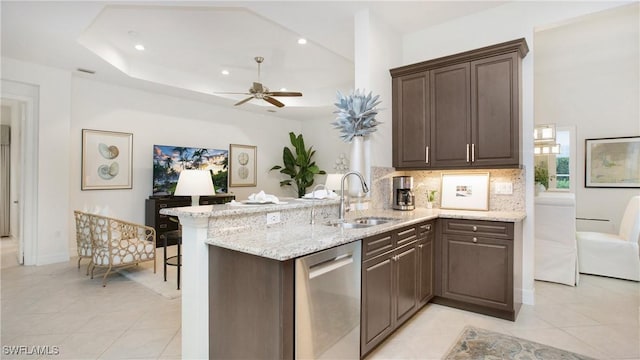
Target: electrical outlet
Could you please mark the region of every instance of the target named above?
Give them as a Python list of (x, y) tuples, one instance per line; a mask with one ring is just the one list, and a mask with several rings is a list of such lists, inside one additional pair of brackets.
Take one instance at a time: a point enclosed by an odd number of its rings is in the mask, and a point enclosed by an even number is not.
[(266, 214), (266, 219), (267, 225), (276, 224), (280, 222), (281, 221), (280, 216), (280, 212), (271, 212)]
[(509, 195), (513, 194), (513, 183), (509, 182), (496, 182), (495, 185), (495, 194)]

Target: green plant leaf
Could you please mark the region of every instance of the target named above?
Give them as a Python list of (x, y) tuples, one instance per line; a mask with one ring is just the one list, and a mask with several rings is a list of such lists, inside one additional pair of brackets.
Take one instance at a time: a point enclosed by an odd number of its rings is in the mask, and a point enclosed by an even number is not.
[(289, 138), (293, 148), (284, 146), (282, 159), (284, 166), (277, 165), (272, 167), (271, 170), (280, 170), (279, 172), (292, 178), (280, 181), (280, 186), (291, 185), (295, 182), (299, 196), (303, 196), (307, 188), (313, 185), (314, 181), (314, 176), (318, 174), (326, 174), (326, 172), (320, 169), (312, 160), (315, 153), (312, 146), (308, 148), (305, 147), (304, 139), (302, 134), (297, 135), (293, 132), (289, 132)]

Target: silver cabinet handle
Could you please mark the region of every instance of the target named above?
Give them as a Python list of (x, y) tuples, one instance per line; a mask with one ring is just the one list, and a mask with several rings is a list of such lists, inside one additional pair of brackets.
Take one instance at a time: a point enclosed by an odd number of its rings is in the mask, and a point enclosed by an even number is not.
[(479, 240), (475, 237), (473, 237), (473, 243), (477, 243), (478, 241)]
[(425, 246), (422, 244), (418, 245), (419, 248), (421, 249)]
[(466, 162), (469, 162), (469, 144), (466, 144)]
[(471, 153), (472, 154), (471, 158), (472, 162), (475, 162), (475, 144), (472, 144)]
[(429, 225), (426, 225), (426, 228), (425, 226), (426, 230), (431, 230), (431, 224), (427, 224)]
[(473, 229), (474, 232), (478, 230), (477, 226), (474, 225), (472, 229)]
[(426, 164), (429, 164), (429, 146), (426, 146), (425, 149), (425, 160)]

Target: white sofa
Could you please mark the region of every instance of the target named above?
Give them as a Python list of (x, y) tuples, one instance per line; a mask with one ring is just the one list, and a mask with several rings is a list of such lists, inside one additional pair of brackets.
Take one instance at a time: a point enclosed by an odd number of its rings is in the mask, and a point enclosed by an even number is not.
[(576, 221), (575, 196), (571, 193), (564, 193), (544, 192), (535, 197), (535, 211), (534, 215), (535, 221), (534, 233), (535, 239), (535, 264), (534, 279), (553, 282), (574, 286), (579, 282), (577, 242), (576, 237)]
[(579, 269), (580, 273), (600, 275), (636, 281), (640, 281), (640, 253), (639, 249), (640, 233), (640, 196), (633, 196), (627, 205), (620, 225), (618, 234), (612, 234), (596, 232), (577, 232), (578, 250), (580, 264)]

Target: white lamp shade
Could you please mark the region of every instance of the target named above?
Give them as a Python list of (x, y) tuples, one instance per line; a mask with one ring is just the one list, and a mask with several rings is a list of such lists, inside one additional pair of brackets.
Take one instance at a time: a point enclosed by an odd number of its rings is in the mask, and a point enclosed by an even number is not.
[(210, 172), (209, 170), (183, 170), (180, 174), (177, 186), (174, 195), (179, 196), (186, 196), (215, 195), (215, 191)]
[(343, 175), (338, 173), (334, 173), (336, 174), (328, 174), (325, 183), (326, 188), (330, 190), (340, 190), (341, 184), (341, 179)]

